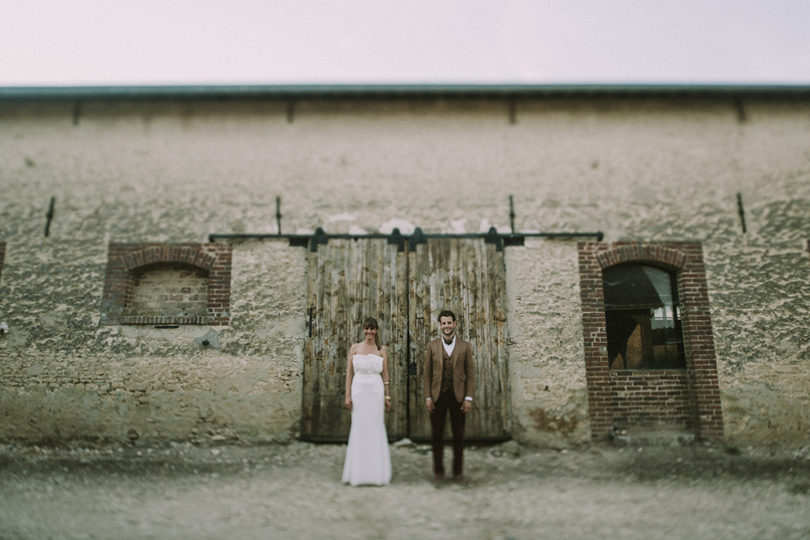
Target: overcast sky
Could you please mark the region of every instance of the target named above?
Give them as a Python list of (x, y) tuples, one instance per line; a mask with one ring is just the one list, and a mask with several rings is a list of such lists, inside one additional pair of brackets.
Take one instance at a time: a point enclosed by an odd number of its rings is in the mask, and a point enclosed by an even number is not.
[(418, 83), (656, 83), (810, 84), (810, 0), (241, 0), (0, 0), (0, 86), (39, 85)]

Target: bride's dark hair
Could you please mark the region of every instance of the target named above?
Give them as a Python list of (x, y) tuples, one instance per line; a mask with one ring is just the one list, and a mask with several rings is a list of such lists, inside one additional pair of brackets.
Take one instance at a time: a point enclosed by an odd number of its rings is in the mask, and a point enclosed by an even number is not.
[(363, 330), (368, 329), (366, 328), (378, 330), (377, 334), (375, 334), (375, 343), (378, 349), (381, 349), (380, 342), (379, 332), (377, 320), (372, 317), (366, 317), (363, 322)]

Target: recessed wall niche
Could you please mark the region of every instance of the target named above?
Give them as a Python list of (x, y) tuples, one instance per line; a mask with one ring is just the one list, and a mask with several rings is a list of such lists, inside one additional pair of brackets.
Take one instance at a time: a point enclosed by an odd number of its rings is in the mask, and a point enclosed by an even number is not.
[(101, 324), (165, 325), (172, 324), (228, 325), (230, 317), (230, 281), (232, 252), (231, 245), (225, 244), (110, 244), (102, 305)]

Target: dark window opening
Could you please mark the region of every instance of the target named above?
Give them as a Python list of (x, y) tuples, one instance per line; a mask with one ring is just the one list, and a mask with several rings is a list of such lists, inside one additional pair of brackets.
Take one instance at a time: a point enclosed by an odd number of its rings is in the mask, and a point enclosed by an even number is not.
[(624, 264), (604, 269), (603, 281), (608, 349), (609, 369), (684, 369), (685, 363), (680, 308), (677, 295), (677, 283), (673, 274), (652, 266), (632, 264)]

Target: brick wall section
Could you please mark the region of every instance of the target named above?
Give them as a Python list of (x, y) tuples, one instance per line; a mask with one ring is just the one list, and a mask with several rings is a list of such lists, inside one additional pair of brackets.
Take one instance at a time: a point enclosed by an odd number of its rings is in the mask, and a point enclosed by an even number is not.
[(689, 388), (686, 371), (680, 370), (657, 370), (653, 371), (627, 370), (612, 370), (610, 375), (612, 398), (612, 416), (614, 425), (618, 430), (647, 425), (655, 427), (661, 424), (687, 431), (694, 430), (694, 415), (688, 388)]
[[(113, 325), (118, 324), (206, 324), (214, 326), (228, 325), (230, 320), (230, 306), (232, 255), (232, 246), (228, 244), (123, 244), (113, 243), (108, 246), (108, 258), (102, 303), (101, 324)], [(134, 283), (133, 272), (144, 267), (157, 264), (183, 264), (192, 266), (206, 271), (208, 276), (208, 289), (207, 312), (206, 316), (191, 316), (185, 317), (127, 314), (126, 309), (131, 300)]]
[(124, 319), (129, 316), (174, 314), (178, 317), (200, 317), (203, 321), (207, 320), (208, 306), (208, 271), (188, 265), (166, 263), (158, 266), (145, 267), (140, 271), (132, 271), (135, 281), (131, 296), (131, 300), (127, 302)]
[[(721, 440), (723, 433), (722, 414), (705, 271), (701, 244), (694, 242), (666, 242), (656, 243), (620, 242), (608, 244), (583, 242), (578, 244), (585, 358), (592, 439), (606, 439), (615, 427), (631, 427), (649, 422), (675, 423), (692, 430), (698, 439)], [(602, 279), (602, 270), (613, 265), (631, 263), (655, 265), (676, 273), (686, 359), (686, 372), (674, 378), (671, 370), (610, 372), (608, 365), (606, 328)]]

